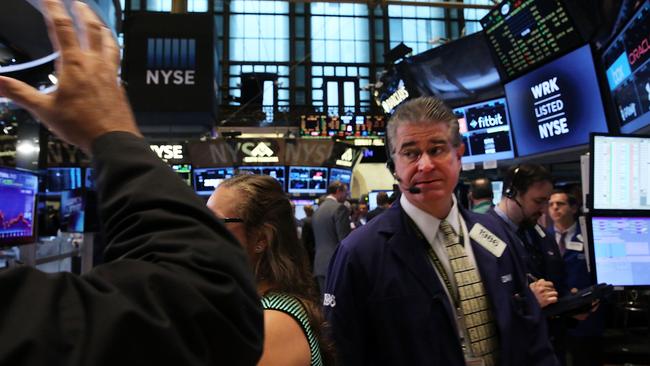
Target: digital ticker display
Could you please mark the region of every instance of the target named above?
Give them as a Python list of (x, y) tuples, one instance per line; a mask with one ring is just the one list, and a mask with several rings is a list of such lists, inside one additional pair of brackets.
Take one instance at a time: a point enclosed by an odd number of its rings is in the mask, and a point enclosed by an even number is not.
[(514, 158), (514, 152), (506, 103), (505, 98), (501, 98), (457, 108), (453, 110), (454, 114), (458, 117), (461, 134), (466, 147), (464, 156), (462, 158), (462, 163), (473, 163), (488, 160), (492, 160), (509, 159)]
[(607, 132), (607, 124), (590, 47), (586, 45), (505, 85), (506, 97), (512, 123), (514, 140), (517, 141), (517, 152), (520, 157), (589, 143), (590, 132)]
[(492, 10), (482, 19), (481, 23), (498, 62), (502, 77), (506, 79), (511, 79), (556, 56), (574, 49), (582, 44), (582, 38), (570, 18), (566, 9), (560, 0), (505, 0)]
[(646, 1), (610, 45), (603, 53), (603, 60), (609, 86), (615, 107), (621, 121), (620, 128), (622, 133), (631, 133), (650, 124), (650, 11), (650, 2)]
[(337, 116), (315, 115), (302, 115), (301, 120), (300, 137), (323, 138), (329, 138), (336, 136), (342, 139), (368, 138), (385, 136), (385, 121), (384, 116), (378, 115), (351, 115)]

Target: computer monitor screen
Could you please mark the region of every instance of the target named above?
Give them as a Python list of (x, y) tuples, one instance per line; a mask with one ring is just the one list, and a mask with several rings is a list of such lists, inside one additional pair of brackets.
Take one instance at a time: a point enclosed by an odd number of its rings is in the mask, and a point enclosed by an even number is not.
[(482, 31), (455, 40), (405, 59), (396, 65), (410, 98), (421, 96), (435, 96), (452, 106), (465, 105), (479, 101), (493, 99), (503, 95), (503, 89), (499, 74), (490, 54), (489, 46)]
[(590, 225), (592, 233), (593, 251), (597, 283), (603, 282), (617, 286), (650, 286), (650, 280), (650, 228), (650, 217), (623, 217), (595, 216), (590, 219)]
[(493, 181), (491, 182), (493, 194), (493, 203), (495, 206), (498, 205), (501, 200), (503, 188), (503, 181)]
[(392, 190), (373, 190), (368, 193), (368, 210), (370, 211), (376, 208), (377, 208), (377, 196), (379, 192), (385, 192), (387, 193), (389, 198), (392, 198), (394, 191)]
[(505, 98), (500, 98), (453, 109), (453, 112), (458, 118), (460, 130), (466, 150), (462, 160), (463, 163), (473, 163), (488, 160), (492, 160), (509, 159), (514, 158), (514, 151), (510, 129), (510, 123)]
[(45, 185), (45, 192), (57, 192), (81, 188), (82, 184), (82, 177), (81, 168), (76, 167), (72, 168), (48, 168)]
[(352, 171), (347, 169), (332, 168), (330, 169), (329, 182), (330, 184), (335, 181), (340, 181), (340, 182), (349, 186), (351, 182), (352, 176)]
[(77, 232), (79, 233), (84, 232), (85, 208), (85, 202), (83, 193), (81, 189), (74, 189), (76, 190), (61, 191), (61, 207), (60, 211), (61, 219), (61, 230), (64, 232)]
[(228, 178), (234, 177), (234, 168), (230, 167), (223, 167), (221, 168), (198, 168), (193, 170), (194, 184), (194, 189), (197, 194), (205, 196), (211, 195), (221, 182)]
[(592, 193), (594, 209), (629, 210), (650, 210), (650, 137), (594, 135), (590, 155), (591, 161)]
[(192, 166), (189, 164), (175, 164), (171, 166), (172, 168), (181, 178), (188, 186), (192, 186), (192, 176), (191, 174), (192, 170)]
[(34, 225), (35, 211), (35, 199), (38, 189), (38, 179), (35, 174), (7, 168), (0, 168), (0, 245), (7, 246), (31, 243), (35, 241), (35, 229)]
[(505, 85), (506, 96), (518, 155), (525, 156), (588, 144), (590, 132), (607, 132), (607, 124), (592, 57), (590, 46), (586, 45)]
[(326, 193), (328, 184), (328, 169), (323, 167), (307, 167), (293, 166), (289, 168), (289, 185), (288, 192), (291, 193), (318, 194), (322, 194)]
[(285, 166), (241, 166), (237, 168), (240, 172), (248, 172), (252, 174), (261, 175), (266, 175), (271, 177), (277, 180), (282, 186), (283, 190), (285, 189)]
[(315, 200), (307, 199), (292, 199), (291, 201), (294, 203), (295, 207), (295, 217), (297, 220), (301, 220), (307, 217), (305, 211), (304, 212), (304, 207), (310, 204), (315, 212), (318, 207), (319, 206), (315, 203), (316, 201)]
[(612, 98), (620, 119), (620, 129), (622, 133), (631, 133), (644, 127), (650, 125), (650, 61), (650, 46), (648, 36), (650, 29), (650, 2), (645, 1), (615, 39), (603, 53), (602, 57)]
[(566, 8), (560, 0), (504, 0), (488, 13), (481, 21), (491, 49), (496, 59), (503, 80), (509, 80), (557, 56), (565, 53), (581, 45), (583, 40), (570, 18)]

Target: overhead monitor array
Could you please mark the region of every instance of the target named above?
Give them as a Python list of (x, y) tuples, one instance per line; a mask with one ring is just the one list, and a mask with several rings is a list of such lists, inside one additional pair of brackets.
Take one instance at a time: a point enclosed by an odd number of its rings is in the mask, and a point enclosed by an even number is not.
[(503, 80), (510, 80), (554, 58), (574, 49), (584, 43), (582, 38), (573, 23), (566, 8), (560, 0), (505, 0), (489, 12), (481, 21), (486, 35), (496, 59)]

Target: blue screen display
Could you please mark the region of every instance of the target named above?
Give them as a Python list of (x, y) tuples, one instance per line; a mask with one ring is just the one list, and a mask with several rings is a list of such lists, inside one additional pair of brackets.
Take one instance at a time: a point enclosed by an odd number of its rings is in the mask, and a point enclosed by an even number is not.
[(328, 184), (328, 168), (320, 167), (305, 167), (293, 166), (289, 168), (289, 182), (288, 192), (291, 193), (318, 194), (322, 194), (326, 193)]
[(71, 190), (81, 188), (82, 184), (82, 177), (81, 168), (47, 168), (47, 177), (45, 187), (47, 192), (58, 192), (66, 190)]
[(31, 242), (34, 236), (34, 225), (35, 197), (38, 190), (38, 180), (37, 176), (31, 173), (5, 168), (0, 168), (0, 243), (4, 245), (10, 245), (23, 244)]
[(650, 217), (592, 217), (591, 224), (597, 283), (605, 282), (617, 286), (650, 286), (650, 246)]
[(335, 181), (340, 181), (340, 182), (349, 186), (352, 178), (352, 171), (350, 170), (345, 169), (331, 168), (330, 173), (329, 182), (330, 184)]
[(615, 107), (620, 119), (620, 130), (624, 133), (632, 133), (650, 124), (650, 11), (650, 2), (646, 1), (631, 19), (612, 43), (603, 53), (603, 62), (606, 69), (607, 79)]
[(588, 143), (590, 132), (607, 132), (607, 124), (589, 45), (580, 48), (505, 85), (506, 96), (519, 157), (571, 147)]
[(458, 119), (461, 133), (465, 147), (465, 153), (462, 159), (462, 163), (472, 163), (490, 160), (509, 159), (514, 158), (514, 151), (510, 129), (509, 117), (507, 112), (506, 101), (504, 98), (500, 98), (479, 103), (457, 108), (453, 110)]
[(248, 172), (252, 174), (261, 175), (267, 175), (277, 180), (282, 186), (284, 191), (285, 187), (285, 166), (241, 166), (237, 168), (241, 172)]

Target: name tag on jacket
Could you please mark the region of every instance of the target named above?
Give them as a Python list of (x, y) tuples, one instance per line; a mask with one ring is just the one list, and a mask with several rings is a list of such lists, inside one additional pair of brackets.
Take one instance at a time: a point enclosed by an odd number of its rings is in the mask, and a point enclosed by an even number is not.
[(482, 225), (477, 223), (472, 228), (469, 234), (470, 238), (474, 240), (491, 253), (497, 257), (501, 257), (506, 247), (506, 244), (494, 234)]
[(580, 252), (584, 250), (583, 249), (584, 244), (580, 242), (572, 241), (566, 244), (566, 248), (567, 250), (578, 251)]

